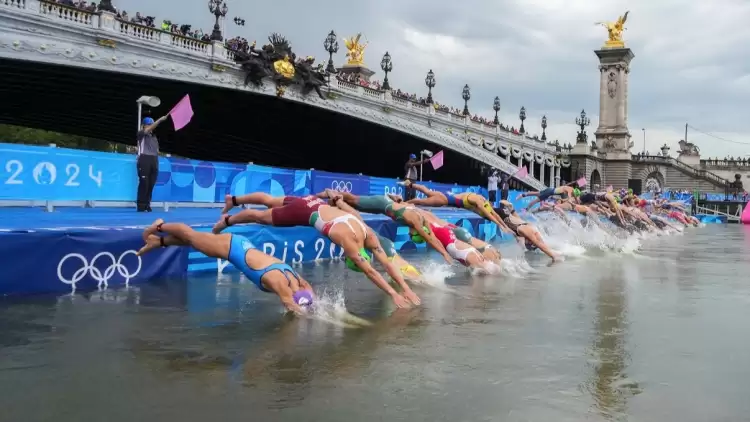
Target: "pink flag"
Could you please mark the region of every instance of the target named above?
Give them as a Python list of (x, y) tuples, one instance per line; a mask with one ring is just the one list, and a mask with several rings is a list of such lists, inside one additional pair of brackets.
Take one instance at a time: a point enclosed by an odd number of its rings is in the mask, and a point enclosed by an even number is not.
[(430, 160), (430, 162), (435, 170), (436, 170), (443, 166), (444, 158), (443, 152), (441, 149), (441, 151), (434, 155)]
[(528, 173), (528, 171), (526, 167), (522, 165), (521, 169), (516, 172), (516, 174), (514, 174), (514, 177), (521, 179), (527, 177)]
[(585, 177), (581, 177), (581, 178), (577, 180), (576, 185), (581, 188), (586, 186), (587, 185), (587, 181)]
[(190, 121), (194, 114), (192, 108), (189, 95), (185, 95), (174, 107), (169, 113), (174, 125), (175, 131), (179, 130), (186, 126)]

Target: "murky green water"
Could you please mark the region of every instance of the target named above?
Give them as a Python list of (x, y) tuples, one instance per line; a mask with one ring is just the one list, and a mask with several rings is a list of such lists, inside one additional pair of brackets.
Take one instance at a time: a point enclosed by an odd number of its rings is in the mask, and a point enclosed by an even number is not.
[[(372, 328), (353, 330), (313, 321), (284, 321), (275, 300), (226, 277), (218, 284), (211, 276), (190, 280), (190, 288), (178, 282), (71, 297), (28, 300), (0, 305), (0, 421), (210, 421), (402, 421), (750, 421), (750, 228), (732, 225), (707, 227), (680, 235), (646, 241), (639, 255), (594, 253), (547, 268), (545, 259), (528, 259), (538, 272), (519, 278), (470, 278), (462, 273), (448, 280), (448, 288), (419, 288), (424, 306), (390, 314), (390, 306), (368, 281), (336, 264), (305, 268), (304, 273), (316, 287), (328, 286), (330, 292), (343, 285), (348, 309), (375, 322)], [(413, 261), (426, 260), (426, 255), (415, 255)]]

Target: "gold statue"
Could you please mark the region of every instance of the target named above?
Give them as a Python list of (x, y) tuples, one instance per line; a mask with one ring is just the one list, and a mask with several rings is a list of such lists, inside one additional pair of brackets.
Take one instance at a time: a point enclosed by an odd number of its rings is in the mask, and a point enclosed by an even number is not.
[(630, 11), (626, 11), (624, 15), (620, 16), (615, 22), (597, 22), (596, 25), (600, 25), (605, 27), (608, 31), (608, 39), (605, 43), (604, 48), (624, 48), (625, 45), (622, 39), (622, 32), (627, 28), (624, 28), (624, 24), (626, 23), (629, 12)]
[(278, 60), (273, 63), (274, 70), (278, 73), (284, 77), (288, 79), (292, 79), (295, 75), (295, 69), (293, 63), (291, 63), (289, 55), (285, 55), (282, 59)]
[(362, 34), (360, 33), (354, 37), (350, 39), (344, 38), (344, 42), (346, 47), (348, 51), (346, 55), (348, 58), (347, 65), (364, 66), (364, 52), (368, 44), (368, 43), (361, 44), (360, 41)]

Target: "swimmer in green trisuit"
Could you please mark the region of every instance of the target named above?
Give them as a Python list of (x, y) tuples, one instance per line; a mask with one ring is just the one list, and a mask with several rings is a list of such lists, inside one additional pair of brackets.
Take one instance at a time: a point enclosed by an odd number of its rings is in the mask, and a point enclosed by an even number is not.
[[(405, 279), (411, 282), (423, 282), (422, 274), (411, 264), (399, 255), (392, 241), (376, 233), (381, 245), (392, 264), (398, 268)], [(359, 272), (361, 271), (355, 264), (355, 263), (348, 258), (344, 261), (349, 269)]]
[(494, 211), (491, 203), (481, 195), (473, 192), (458, 193), (433, 191), (429, 189), (425, 186), (411, 182), (408, 180), (399, 183), (424, 193), (427, 197), (420, 199), (418, 198), (407, 201), (408, 203), (420, 206), (438, 207), (447, 206), (461, 208), (471, 211), (483, 218), (494, 223), (503, 231), (509, 233), (513, 233), (510, 229)]
[(420, 234), (430, 246), (441, 254), (446, 262), (452, 264), (452, 259), (444, 247), (434, 236), (430, 231), (425, 229), (426, 224), (420, 210), (414, 206), (405, 203), (397, 202), (391, 196), (381, 195), (359, 196), (348, 193), (339, 192), (328, 189), (326, 191), (318, 194), (318, 197), (325, 198), (330, 198), (336, 196), (341, 197), (346, 204), (359, 211), (375, 214), (382, 214), (389, 217), (394, 221), (406, 225)]

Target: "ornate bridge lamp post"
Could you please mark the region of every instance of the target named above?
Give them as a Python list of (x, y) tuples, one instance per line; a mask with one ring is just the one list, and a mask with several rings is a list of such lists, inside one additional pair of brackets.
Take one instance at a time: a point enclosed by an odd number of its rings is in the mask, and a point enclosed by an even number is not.
[(543, 130), (543, 132), (541, 138), (542, 141), (546, 141), (547, 139), (546, 135), (547, 121), (546, 115), (543, 115), (541, 122), (541, 126)]
[(665, 143), (660, 149), (663, 157), (669, 157), (669, 152), (671, 148)]
[(225, 17), (228, 11), (227, 3), (220, 0), (209, 0), (208, 5), (210, 11), (215, 17), (215, 23), (210, 39), (213, 41), (223, 41), (223, 38), (219, 22), (219, 19)]
[(519, 118), (521, 121), (521, 125), (519, 129), (520, 134), (525, 134), (524, 122), (526, 118), (526, 111), (525, 107), (522, 106), (519, 113)]
[(428, 104), (433, 104), (433, 100), (432, 96), (431, 89), (435, 87), (436, 83), (435, 75), (434, 74), (432, 70), (430, 69), (425, 79), (425, 83), (428, 88), (428, 92), (427, 101)]
[(329, 58), (327, 66), (326, 71), (329, 75), (329, 83), (330, 81), (330, 73), (337, 73), (332, 59), (333, 54), (337, 53), (339, 47), (336, 34), (332, 29), (327, 36), (324, 41), (324, 46), (325, 50), (329, 53)]
[(577, 136), (577, 143), (587, 143), (587, 135), (585, 131), (585, 127), (590, 125), (590, 119), (586, 115), (585, 110), (582, 110), (580, 117), (576, 117), (575, 122), (580, 128), (580, 130)]
[(465, 105), (463, 110), (463, 114), (464, 116), (468, 116), (470, 114), (468, 108), (468, 101), (471, 97), (470, 88), (466, 83), (462, 91), (462, 97), (465, 102)]
[(501, 108), (500, 100), (498, 96), (494, 97), (493, 109), (495, 112), (494, 121), (492, 122), (496, 125), (499, 125), (499, 121), (498, 114)]
[(383, 56), (380, 64), (381, 68), (385, 74), (382, 87), (383, 90), (391, 90), (388, 79), (388, 73), (391, 72), (393, 67), (390, 54), (387, 51)]

